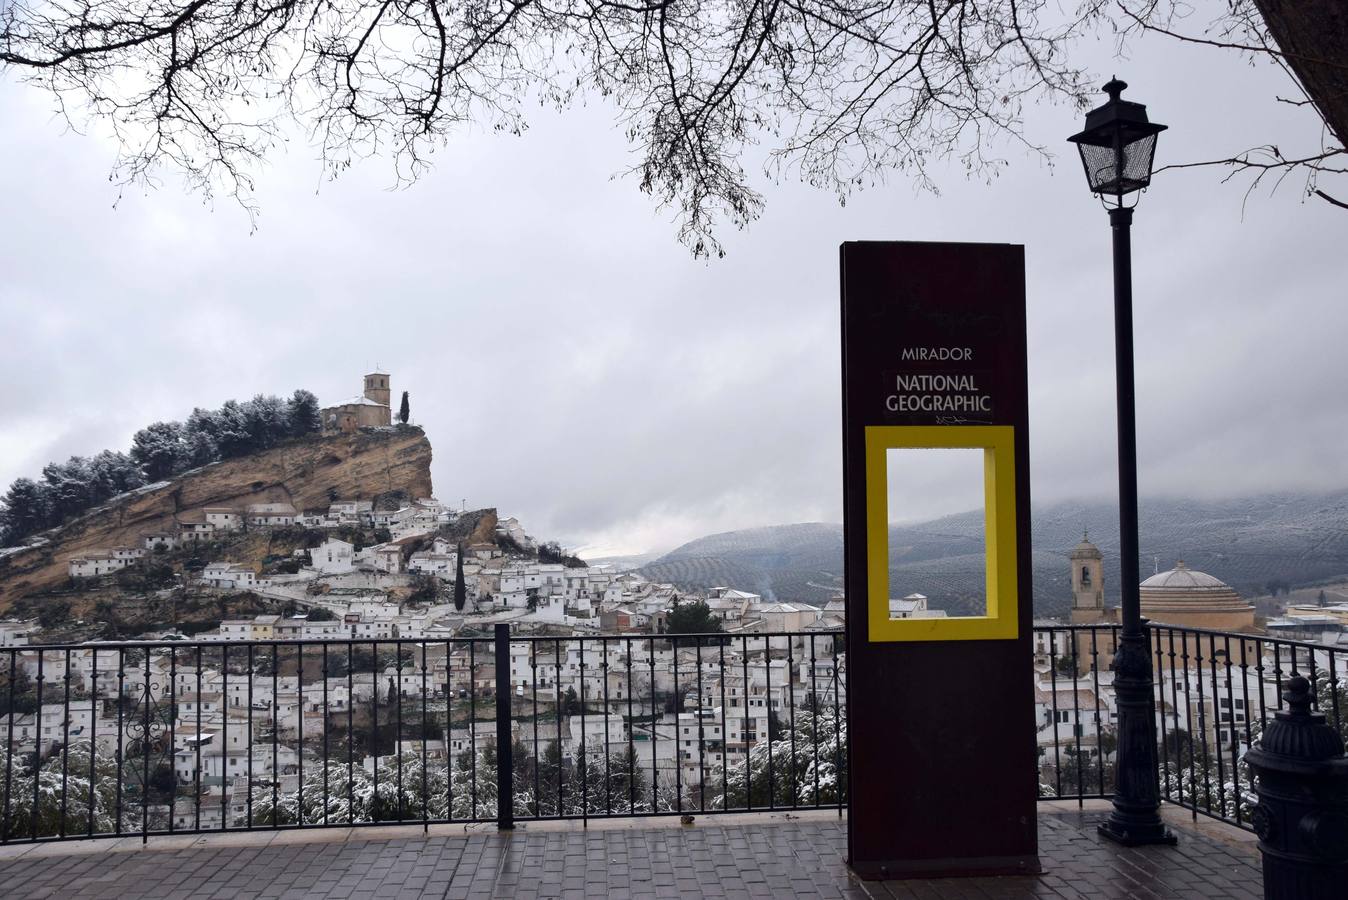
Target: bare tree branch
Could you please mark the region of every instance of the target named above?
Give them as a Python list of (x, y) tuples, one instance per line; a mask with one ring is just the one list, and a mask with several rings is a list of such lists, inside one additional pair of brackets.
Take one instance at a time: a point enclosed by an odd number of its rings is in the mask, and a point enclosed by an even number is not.
[[(254, 213), (251, 172), (295, 122), (307, 129), (331, 178), (363, 157), (387, 153), (401, 184), (420, 177), (437, 147), (471, 124), (519, 135), (527, 128), (526, 105), (538, 101), (563, 110), (581, 96), (598, 95), (612, 106), (636, 154), (630, 173), (659, 206), (673, 212), (679, 237), (698, 255), (720, 255), (719, 229), (753, 222), (764, 205), (742, 161), (758, 147), (768, 176), (790, 172), (845, 199), (851, 192), (897, 171), (935, 192), (934, 162), (956, 160), (970, 176), (993, 177), (1006, 163), (1002, 148), (1048, 157), (1021, 129), (1024, 104), (1059, 98), (1086, 105), (1095, 78), (1071, 62), (1072, 42), (1102, 27), (1157, 31), (1185, 40), (1268, 57), (1284, 68), (1333, 132), (1347, 106), (1333, 91), (1348, 60), (1348, 44), (1311, 37), (1288, 0), (1227, 0), (1213, 36), (1192, 39), (1173, 24), (1184, 15), (1174, 0), (1084, 0), (1068, 15), (1052, 0), (678, 0), (398, 0), (9, 0), (0, 6), (0, 68), (52, 93), (71, 126), (105, 121), (123, 148), (112, 177), (122, 185), (154, 185), (163, 171), (179, 172), (207, 198), (222, 190)], [(1307, 171), (1309, 192), (1316, 177), (1340, 175), (1327, 161), (1342, 145), (1291, 160), (1249, 152), (1221, 162), (1252, 173)], [(1289, 37), (1284, 47), (1264, 18), (1266, 8)], [(1319, 10), (1339, 0), (1297, 0)]]
[(1348, 210), (1348, 203), (1339, 200), (1329, 195), (1322, 190), (1313, 188), (1312, 193), (1335, 206)]

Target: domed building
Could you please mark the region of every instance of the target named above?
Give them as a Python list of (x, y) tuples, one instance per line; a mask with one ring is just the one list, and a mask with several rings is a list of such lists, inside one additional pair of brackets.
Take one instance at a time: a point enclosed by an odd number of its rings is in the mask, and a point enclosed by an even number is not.
[[(1254, 641), (1237, 639), (1234, 643), (1174, 629), (1193, 628), (1258, 635), (1262, 629), (1256, 625), (1254, 608), (1243, 600), (1233, 588), (1209, 574), (1191, 569), (1179, 560), (1173, 569), (1155, 574), (1140, 584), (1140, 612), (1151, 623), (1154, 640), (1183, 665), (1197, 665), (1206, 658), (1225, 658), (1229, 642), (1232, 662), (1257, 659), (1258, 648)], [(1119, 625), (1122, 617), (1120, 607), (1103, 605), (1103, 554), (1086, 536), (1069, 554), (1073, 597), (1070, 622), (1077, 625)], [(1089, 669), (1091, 659), (1111, 660), (1115, 651), (1114, 633), (1108, 630), (1082, 630), (1075, 635), (1075, 649), (1079, 674)]]
[(1181, 560), (1170, 570), (1150, 576), (1140, 584), (1140, 614), (1155, 623), (1228, 631), (1255, 631), (1255, 608), (1244, 601), (1233, 588), (1209, 574), (1191, 569)]

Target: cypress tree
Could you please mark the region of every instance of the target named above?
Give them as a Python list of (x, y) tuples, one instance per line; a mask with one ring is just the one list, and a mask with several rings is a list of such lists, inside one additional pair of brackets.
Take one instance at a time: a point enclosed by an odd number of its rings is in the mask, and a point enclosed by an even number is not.
[(407, 424), (410, 416), (409, 395), (408, 391), (404, 391), (402, 394), (400, 409), (398, 417), (402, 424)]
[(466, 600), (466, 592), (463, 568), (463, 545), (459, 544), (457, 548), (456, 568), (453, 597), (456, 610), (463, 611)]

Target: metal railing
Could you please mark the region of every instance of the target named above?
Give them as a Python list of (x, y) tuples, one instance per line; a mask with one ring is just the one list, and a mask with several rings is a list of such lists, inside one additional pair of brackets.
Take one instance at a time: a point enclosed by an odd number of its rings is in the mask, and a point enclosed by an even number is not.
[[(1245, 754), (1275, 713), (1285, 707), (1282, 693), (1285, 680), (1300, 672), (1314, 685), (1315, 705), (1342, 735), (1348, 736), (1343, 713), (1348, 705), (1348, 679), (1343, 678), (1343, 649), (1322, 644), (1259, 635), (1155, 624), (1149, 625), (1153, 671), (1160, 794), (1164, 800), (1251, 831), (1250, 814), (1257, 801)], [(1112, 766), (1118, 751), (1113, 730), (1113, 652), (1120, 631), (1117, 624), (1035, 627), (1035, 668), (1041, 798), (1051, 799), (1109, 798), (1114, 790)]]
[[(847, 802), (846, 657), (840, 632), (523, 637), (499, 625), (493, 637), (108, 643), (0, 648), (0, 843), (225, 831), (387, 824), (492, 823), (507, 829), (516, 821), (818, 808), (842, 810)], [(1339, 648), (1279, 638), (1152, 624), (1160, 789), (1165, 800), (1248, 829), (1254, 794), (1244, 754), (1279, 708), (1284, 680), (1299, 671), (1316, 686), (1316, 704), (1343, 734), (1348, 692)], [(1034, 671), (1041, 798), (1111, 797), (1114, 760), (1112, 662), (1118, 625), (1036, 626)]]
[(517, 820), (659, 815), (806, 808), (842, 809), (846, 803), (846, 668), (840, 632), (542, 637), (510, 636), (508, 626), (497, 626), (494, 636), (431, 641), (419, 639), (128, 642), (0, 648), (0, 843), (225, 831), (402, 823), (493, 822), (506, 829)]

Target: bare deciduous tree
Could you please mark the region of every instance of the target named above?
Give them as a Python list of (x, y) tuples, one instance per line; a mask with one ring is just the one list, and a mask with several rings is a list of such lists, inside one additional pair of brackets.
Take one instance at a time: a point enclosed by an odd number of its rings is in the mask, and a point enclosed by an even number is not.
[[(363, 155), (389, 153), (403, 182), (419, 176), (437, 145), (470, 122), (517, 134), (525, 129), (524, 106), (537, 101), (563, 108), (586, 94), (598, 94), (613, 104), (640, 159), (632, 168), (642, 190), (679, 211), (680, 237), (698, 254), (720, 253), (714, 228), (726, 221), (742, 227), (763, 205), (739, 160), (747, 147), (763, 142), (771, 174), (793, 173), (842, 197), (896, 169), (931, 189), (930, 162), (956, 157), (971, 174), (988, 175), (1001, 167), (1000, 148), (1016, 145), (1043, 154), (1020, 129), (1024, 103), (1057, 98), (1085, 104), (1091, 78), (1068, 58), (1072, 39), (1106, 25), (1126, 36), (1147, 28), (1237, 51), (1270, 56), (1286, 69), (1328, 127), (1326, 145), (1315, 154), (1273, 155), (1268, 170), (1306, 169), (1311, 177), (1334, 172), (1348, 129), (1348, 19), (1339, 0), (1220, 0), (1214, 23), (1200, 36), (1184, 35), (1174, 0), (1085, 0), (1068, 16), (1046, 0), (471, 0), (11, 0), (0, 7), (0, 64), (52, 91), (73, 123), (90, 116), (109, 121), (124, 149), (113, 176), (125, 183), (152, 182), (162, 166), (177, 169), (205, 194), (221, 189), (250, 205), (252, 164), (282, 139), (288, 118), (308, 128), (333, 176)], [(1217, 161), (1261, 173), (1255, 154)]]
[(1231, 168), (1225, 180), (1248, 175), (1248, 194), (1271, 174), (1279, 185), (1289, 174), (1303, 173), (1306, 194), (1316, 196), (1344, 210), (1348, 205), (1320, 187), (1320, 177), (1348, 175), (1348, 5), (1339, 0), (1223, 0), (1221, 12), (1200, 35), (1180, 31), (1187, 6), (1178, 0), (1113, 0), (1125, 34), (1136, 31), (1157, 32), (1181, 41), (1273, 60), (1289, 78), (1300, 96), (1275, 98), (1280, 102), (1313, 109), (1325, 127), (1320, 145), (1301, 152), (1287, 153), (1275, 142), (1251, 148), (1222, 159), (1176, 164), (1163, 169), (1222, 166)]

